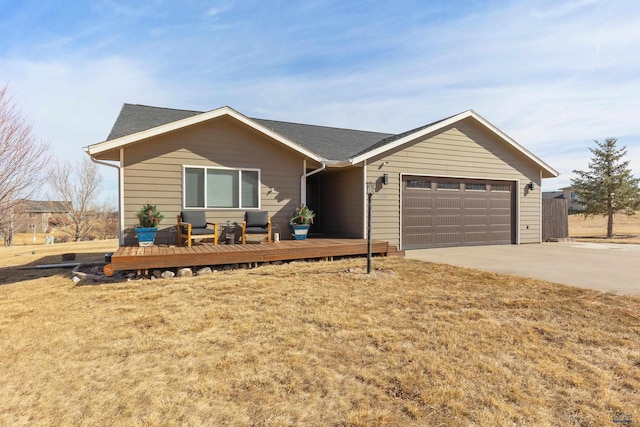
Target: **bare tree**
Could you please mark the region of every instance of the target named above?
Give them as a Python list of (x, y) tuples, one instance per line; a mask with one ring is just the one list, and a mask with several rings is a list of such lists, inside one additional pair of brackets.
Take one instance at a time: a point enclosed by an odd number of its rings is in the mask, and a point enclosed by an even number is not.
[[(0, 231), (3, 235), (5, 245), (11, 243), (17, 206), (21, 201), (30, 197), (38, 190), (47, 177), (49, 158), (49, 145), (36, 138), (31, 124), (8, 95), (8, 84), (0, 90)], [(6, 233), (11, 233), (10, 237)]]
[(60, 229), (70, 235), (74, 241), (82, 240), (89, 235), (101, 220), (102, 211), (96, 203), (102, 184), (102, 177), (99, 173), (97, 165), (87, 158), (83, 158), (82, 160), (73, 164), (69, 162), (58, 162), (51, 172), (51, 186), (56, 197), (68, 211), (68, 216), (71, 222), (69, 226)]
[(26, 201), (20, 200), (13, 204), (13, 206), (0, 214), (0, 233), (2, 236), (4, 245), (9, 246), (13, 245), (14, 235), (21, 230), (24, 230), (28, 225), (28, 218), (25, 212), (26, 206)]

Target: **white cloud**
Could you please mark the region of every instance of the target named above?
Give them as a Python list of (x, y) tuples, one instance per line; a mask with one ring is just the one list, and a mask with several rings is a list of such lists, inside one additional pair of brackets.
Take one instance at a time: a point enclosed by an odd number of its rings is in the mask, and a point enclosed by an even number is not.
[(207, 16), (212, 17), (216, 16), (231, 9), (234, 6), (231, 4), (226, 4), (221, 6), (209, 8), (206, 13)]
[[(72, 34), (61, 34), (49, 48), (55, 50), (54, 60), (0, 58), (0, 82), (7, 79), (25, 111), (31, 115), (38, 133), (51, 141), (64, 156), (82, 156), (81, 147), (105, 139), (123, 102), (208, 110), (227, 104), (250, 116), (380, 131), (399, 132), (472, 108), (562, 173), (567, 185), (571, 170), (585, 168), (592, 139), (618, 135), (628, 147), (633, 169), (640, 173), (640, 131), (637, 127), (637, 113), (640, 109), (640, 61), (635, 53), (640, 47), (640, 4), (635, 1), (600, 2), (585, 0), (535, 3), (513, 1), (491, 9), (477, 6), (472, 13), (440, 14), (443, 9), (416, 12), (413, 17), (395, 13), (401, 5), (390, 6), (389, 13), (379, 10), (375, 21), (369, 16), (341, 14), (346, 4), (319, 2), (312, 8), (294, 5), (267, 20), (241, 9), (245, 5), (229, 3), (188, 11), (175, 20), (161, 7), (130, 10), (114, 2), (104, 3), (102, 10), (114, 9), (116, 17), (110, 16), (104, 28), (76, 28)], [(70, 46), (82, 41), (89, 33), (94, 44), (70, 51)], [(140, 26), (139, 40), (116, 34)], [(198, 16), (204, 9), (207, 19), (191, 23), (182, 16)], [(120, 16), (132, 17), (124, 29), (117, 26)], [(268, 8), (256, 6), (251, 8), (266, 13)], [(233, 19), (225, 12), (235, 8)]]

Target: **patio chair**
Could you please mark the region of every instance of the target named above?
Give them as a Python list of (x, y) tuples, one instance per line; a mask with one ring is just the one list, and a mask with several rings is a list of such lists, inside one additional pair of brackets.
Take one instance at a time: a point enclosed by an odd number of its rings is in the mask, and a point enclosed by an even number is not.
[[(214, 245), (218, 245), (218, 224), (209, 222), (206, 221), (206, 216), (204, 211), (183, 211), (177, 216), (178, 228), (178, 246), (182, 246), (184, 240), (187, 242), (187, 246), (192, 247), (192, 239), (204, 239), (209, 238), (213, 239)], [(212, 226), (214, 228), (208, 228), (208, 226)]]
[(246, 244), (246, 235), (266, 235), (268, 243), (272, 243), (271, 230), (271, 217), (269, 216), (267, 211), (247, 211), (245, 214), (245, 219), (242, 226), (242, 244)]

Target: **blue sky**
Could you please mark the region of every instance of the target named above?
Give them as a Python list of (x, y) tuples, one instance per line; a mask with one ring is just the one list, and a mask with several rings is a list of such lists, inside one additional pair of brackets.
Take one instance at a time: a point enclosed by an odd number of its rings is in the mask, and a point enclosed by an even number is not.
[[(569, 184), (572, 169), (586, 169), (593, 140), (616, 135), (622, 145), (626, 145), (635, 175), (640, 175), (640, 4), (637, 0), (515, 1), (267, 1), (94, 1), (0, 0), (0, 84), (9, 83), (11, 94), (31, 120), (38, 136), (50, 142), (57, 157), (75, 159), (85, 155), (81, 147), (105, 140), (123, 102), (207, 111), (226, 104), (251, 117), (399, 133), (471, 108), (562, 173), (560, 178), (545, 180), (543, 188), (549, 191)], [(115, 174), (104, 167), (105, 193), (115, 195)]]

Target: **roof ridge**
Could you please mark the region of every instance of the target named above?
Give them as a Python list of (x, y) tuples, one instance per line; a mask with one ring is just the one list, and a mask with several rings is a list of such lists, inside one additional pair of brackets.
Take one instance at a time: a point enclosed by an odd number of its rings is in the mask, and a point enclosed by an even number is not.
[(350, 128), (333, 126), (320, 125), (305, 123), (294, 122), (288, 121), (269, 119), (250, 117), (248, 119), (254, 120), (274, 122), (286, 124), (292, 124), (301, 126), (318, 127), (320, 128), (331, 129), (349, 131), (353, 131), (365, 133), (394, 135), (393, 133), (389, 132), (366, 130)]
[(193, 113), (197, 113), (201, 114), (205, 112), (206, 111), (192, 110), (184, 109), (180, 108), (164, 107), (148, 105), (144, 104), (130, 103), (123, 103), (123, 105), (138, 107), (150, 108), (157, 109), (186, 112)]
[[(331, 126), (308, 123), (295, 122), (291, 121), (280, 120), (247, 116), (249, 119), (254, 120), (274, 122), (286, 124), (291, 124), (303, 126), (317, 127), (329, 129), (352, 131), (362, 132), (374, 134), (386, 134), (391, 136), (396, 134), (392, 132), (378, 131), (360, 129), (345, 127)], [(205, 111), (177, 108), (156, 106), (136, 103), (124, 103), (124, 105), (162, 110), (172, 111), (201, 114), (207, 112)], [(228, 106), (222, 106), (214, 109), (224, 108)]]

